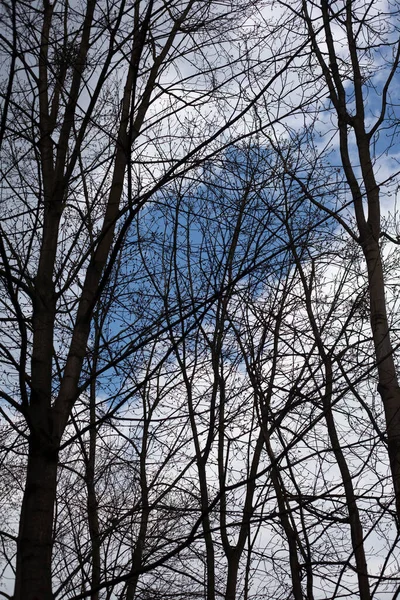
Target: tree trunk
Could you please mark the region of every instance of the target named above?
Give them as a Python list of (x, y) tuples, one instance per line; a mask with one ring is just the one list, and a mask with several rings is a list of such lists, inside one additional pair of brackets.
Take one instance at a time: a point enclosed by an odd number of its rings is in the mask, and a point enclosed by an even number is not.
[(384, 407), (387, 428), (388, 450), (396, 501), (397, 523), (398, 528), (400, 524), (400, 393), (393, 353), (393, 349), (390, 338), (390, 330), (387, 316), (384, 281), (381, 253), (378, 241), (370, 238), (366, 244), (361, 241), (367, 265), (369, 285), (370, 305), (370, 320), (375, 350), (378, 374), (378, 388)]
[(52, 552), (52, 534), (54, 503), (56, 494), (57, 478), (58, 449), (36, 436), (31, 435), (29, 446), (29, 456), (27, 469), (26, 484), (22, 507), (18, 540), (18, 544), (15, 591), (14, 600), (52, 600), (51, 562)]
[(239, 561), (241, 553), (234, 550), (228, 558), (228, 569), (226, 591), (225, 596), (225, 600), (236, 600), (236, 593), (238, 574), (239, 565)]

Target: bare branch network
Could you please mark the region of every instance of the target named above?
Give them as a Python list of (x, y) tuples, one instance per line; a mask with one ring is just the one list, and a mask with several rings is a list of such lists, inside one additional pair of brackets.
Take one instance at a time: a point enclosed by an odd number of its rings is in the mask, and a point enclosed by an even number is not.
[(0, 597), (10, 600), (331, 600), (336, 599), (395, 600), (400, 594), (400, 400), (399, 377), (400, 228), (397, 204), (399, 169), (400, 8), (387, 0), (253, 1), (249, 0), (0, 0)]

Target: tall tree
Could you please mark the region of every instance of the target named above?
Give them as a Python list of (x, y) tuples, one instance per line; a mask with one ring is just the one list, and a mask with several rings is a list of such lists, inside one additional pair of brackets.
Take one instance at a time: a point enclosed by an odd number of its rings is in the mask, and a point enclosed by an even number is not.
[[(395, 213), (381, 214), (396, 174), (378, 175), (396, 140), (398, 117), (390, 89), (398, 82), (397, 8), (363, 1), (275, 4), (273, 14), (268, 3), (196, 0), (161, 2), (135, 0), (33, 1), (1, 2), (0, 51), (5, 67), (1, 75), (0, 170), (1, 402), (0, 468), (5, 484), (0, 497), (10, 513), (2, 518), (0, 554), (4, 576), (15, 580), (14, 600), (125, 598), (131, 600), (195, 596), (209, 600), (260, 597), (281, 599), (356, 596), (365, 600), (398, 591), (398, 533), (393, 515), (400, 512), (400, 403), (396, 368), (398, 292), (391, 272), (399, 268)], [(374, 400), (377, 386), (383, 406)]]
[[(370, 322), (374, 345), (378, 380), (378, 390), (385, 410), (388, 448), (399, 524), (400, 520), (400, 390), (388, 316), (382, 250), (382, 236), (386, 235), (382, 228), (382, 195), (377, 177), (379, 149), (379, 136), (384, 128), (394, 126), (394, 115), (396, 111), (391, 90), (392, 83), (396, 80), (399, 68), (400, 46), (396, 24), (398, 11), (389, 7), (383, 18), (380, 8), (370, 3), (352, 2), (334, 3), (322, 0), (318, 6), (312, 7), (304, 1), (301, 10), (311, 42), (312, 55), (321, 70), (323, 80), (328, 92), (332, 113), (336, 116), (339, 151), (344, 177), (352, 202), (357, 227), (354, 231), (350, 222), (345, 226), (351, 236), (361, 247), (365, 260), (368, 283)], [(342, 217), (338, 215), (339, 224), (344, 224)], [(379, 70), (379, 82), (375, 70)], [(387, 147), (382, 149), (383, 153), (387, 152)]]
[[(52, 597), (51, 564), (54, 513), (60, 445), (75, 404), (94, 376), (86, 366), (90, 344), (92, 317), (123, 248), (129, 230), (148, 199), (168, 181), (198, 165), (208, 151), (212, 156), (226, 131), (224, 143), (228, 141), (229, 129), (252, 103), (245, 91), (235, 90), (236, 99), (231, 108), (229, 89), (236, 76), (246, 77), (249, 54), (232, 57), (227, 45), (231, 39), (240, 44), (237, 25), (250, 15), (251, 3), (239, 6), (234, 1), (215, 5), (210, 2), (98, 2), (43, 1), (26, 4), (20, 1), (1, 4), (4, 32), (1, 38), (1, 51), (5, 65), (1, 127), (2, 217), (1, 239), (3, 324), (2, 351), (5, 373), (1, 397), (24, 419), (28, 428), (28, 459), (17, 546), (15, 599), (47, 599)], [(153, 336), (160, 325), (160, 317), (153, 322), (140, 312), (140, 306), (98, 370), (103, 371)], [(214, 54), (215, 68), (209, 69), (209, 55)], [(246, 43), (254, 44), (251, 33), (246, 33)], [(135, 324), (141, 326), (135, 343)], [(120, 321), (128, 318), (126, 311)]]

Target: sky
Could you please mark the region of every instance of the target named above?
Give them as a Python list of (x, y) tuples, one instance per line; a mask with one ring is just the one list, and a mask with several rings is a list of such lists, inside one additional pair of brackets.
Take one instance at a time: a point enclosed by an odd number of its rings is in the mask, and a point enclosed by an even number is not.
[[(345, 190), (335, 169), (339, 162), (335, 117), (329, 100), (320, 92), (317, 67), (309, 71), (307, 53), (300, 51), (287, 72), (278, 73), (289, 55), (276, 64), (276, 54), (296, 42), (298, 31), (291, 29), (293, 14), (275, 3), (273, 12), (268, 4), (241, 26), (247, 35), (216, 49), (211, 35), (203, 34), (208, 44), (201, 59), (221, 68), (216, 75), (196, 76), (193, 62), (196, 52), (184, 55), (162, 73), (149, 112), (134, 150), (131, 191), (140, 196), (186, 155), (221, 127), (228, 114), (234, 120), (250, 100), (259, 97), (246, 116), (231, 126), (236, 145), (216, 158), (215, 149), (231, 138), (224, 131), (207, 150), (210, 159), (181, 180), (157, 190), (129, 235), (118, 267), (119, 285), (108, 292), (118, 299), (104, 327), (103, 345), (116, 353), (128, 348), (136, 334), (138, 346), (144, 326), (155, 323), (162, 329), (162, 344), (149, 343), (100, 377), (97, 392), (103, 411), (129, 398), (130, 403), (105, 425), (101, 446), (101, 466), (112, 482), (112, 492), (102, 489), (104, 523), (115, 517), (112, 501), (121, 509), (134, 499), (124, 496), (125, 477), (134, 479), (137, 465), (126, 460), (120, 475), (107, 460), (107, 453), (120, 442), (128, 456), (139, 452), (128, 439), (113, 441), (112, 425), (123, 419), (132, 439), (143, 431), (143, 411), (152, 410), (152, 438), (148, 447), (148, 475), (154, 478), (154, 497), (179, 473), (184, 473), (185, 486), (195, 479), (195, 467), (184, 469), (194, 455), (187, 395), (192, 390), (200, 439), (205, 445), (210, 427), (213, 444), (208, 470), (210, 493), (217, 493), (216, 470), (217, 423), (223, 404), (209, 408), (216, 374), (209, 366), (220, 320), (226, 327), (219, 368), (226, 372), (228, 425), (223, 444), (231, 483), (247, 471), (250, 458), (244, 454), (245, 442), (257, 432), (249, 373), (249, 357), (256, 358), (264, 327), (272, 338), (279, 304), (273, 296), (276, 286), (286, 297), (277, 375), (272, 379), (271, 342), (265, 344), (259, 356), (263, 389), (274, 381), (273, 410), (278, 416), (295, 383), (301, 383), (300, 393), (312, 395), (313, 402), (304, 411), (301, 404), (282, 424), (283, 439), (276, 432), (273, 449), (278, 453), (294, 439), (299, 458), (296, 476), (306, 491), (334, 490), (338, 475), (321, 421), (308, 431), (308, 422), (321, 413), (322, 381), (310, 334), (305, 326), (304, 289), (292, 278), (295, 268), (285, 253), (289, 235), (283, 227), (289, 211), (291, 223), (302, 234), (297, 241), (303, 268), (309, 279), (315, 309), (327, 343), (337, 353), (365, 333), (365, 318), (348, 332), (342, 326), (359, 292), (353, 284), (365, 285), (362, 261), (332, 221), (321, 221), (303, 196), (302, 181), (328, 209), (346, 202)], [(367, 495), (387, 466), (380, 464), (381, 451), (374, 441), (368, 446), (367, 416), (349, 393), (341, 368), (351, 374), (358, 392), (374, 402), (364, 365), (354, 364), (350, 351), (337, 365), (338, 381), (335, 413), (341, 437), (348, 442), (346, 452), (355, 474), (359, 468), (359, 457), (354, 456), (353, 443), (361, 439), (373, 460), (355, 481), (365, 498), (364, 513), (371, 568), (379, 570), (389, 555), (388, 571), (398, 558), (382, 545), (391, 543), (390, 513), (374, 516)], [(388, 125), (376, 139), (376, 167), (382, 186), (384, 216), (391, 215), (397, 186), (398, 150), (396, 138), (397, 108), (393, 102)], [(111, 156), (112, 128), (116, 115), (111, 111), (104, 115), (105, 136), (99, 127), (88, 140), (82, 159), (94, 168), (86, 183), (101, 215), (103, 197), (95, 188), (109, 186), (109, 176), (101, 162), (102, 155)], [(265, 518), (266, 527), (254, 535), (261, 553), (260, 564), (277, 581), (288, 564), (277, 525)], [(218, 299), (197, 320), (194, 315), (187, 319), (188, 335), (179, 352), (172, 342), (186, 332), (179, 323), (168, 323), (163, 315), (166, 306), (173, 304), (177, 318), (183, 305), (189, 308), (237, 278), (235, 293)], [(85, 206), (78, 178), (63, 225), (59, 269), (60, 286), (75, 258), (70, 252), (79, 223), (71, 217)], [(377, 117), (387, 57), (380, 48), (366, 59), (371, 78), (365, 84), (369, 119)], [(341, 557), (319, 524), (309, 526), (320, 557), (326, 549)], [(268, 478), (260, 475), (259, 510), (272, 511), (275, 503)], [(340, 26), (333, 31), (343, 72), (348, 68), (348, 57), (342, 43), (343, 32)], [(329, 235), (329, 251), (338, 243), (337, 265), (328, 257), (313, 265)], [(57, 350), (61, 353), (70, 325), (68, 316), (59, 322), (60, 340)], [(155, 366), (149, 381), (132, 396), (131, 387), (143, 381), (146, 363)], [(72, 306), (80, 288), (79, 276), (65, 296), (65, 306)], [(95, 83), (89, 80), (81, 99), (82, 114), (86, 110)], [(76, 482), (67, 467), (63, 470), (60, 483), (69, 491)], [(126, 560), (126, 547), (115, 539), (108, 560), (119, 554)], [(316, 577), (316, 598), (324, 598), (330, 585)], [(116, 99), (112, 85), (99, 102), (103, 108)], [(3, 210), (7, 211), (12, 177), (3, 186)], [(186, 388), (181, 378), (183, 359), (193, 381)], [(343, 270), (340, 251), (352, 257), (353, 265)], [(352, 586), (354, 577), (349, 569), (343, 571), (342, 582)], [(390, 4), (375, 2), (371, 12), (384, 13)], [(199, 494), (197, 483), (183, 492), (190, 507), (189, 495)], [(286, 457), (281, 458), (288, 488), (291, 483)], [(256, 46), (257, 25), (269, 32)], [(215, 87), (212, 101), (202, 88), (211, 83)], [(387, 247), (386, 254), (396, 266), (395, 247)], [(368, 368), (368, 339), (360, 345)], [(81, 469), (81, 459), (73, 454), (70, 465)], [(334, 312), (327, 302), (333, 290), (336, 295)], [(231, 502), (243, 502), (243, 497), (231, 490)], [(174, 468), (162, 462), (173, 451)], [(160, 25), (160, 42), (168, 31), (165, 23)], [(375, 598), (386, 598), (383, 582)], [(350, 153), (359, 174), (354, 143)], [(61, 503), (60, 515), (68, 514), (68, 503)], [(117, 81), (124, 69), (116, 66), (113, 75)], [(341, 212), (351, 221), (353, 211), (348, 207)], [(297, 107), (304, 102), (309, 107), (301, 116)], [(393, 79), (393, 95), (397, 96), (398, 76)], [(346, 92), (351, 99), (351, 81), (345, 80)], [(241, 308), (246, 300), (252, 308), (247, 313)], [(271, 499), (263, 506), (263, 494), (269, 492)], [(83, 231), (81, 249), (89, 247)], [(266, 323), (266, 310), (271, 308), (272, 320)], [(300, 441), (295, 436), (302, 430), (307, 430)], [(280, 159), (271, 149), (274, 145), (281, 153)], [(316, 228), (309, 234), (309, 224), (317, 222)], [(21, 255), (25, 256), (24, 242), (20, 240)], [(288, 196), (296, 209), (285, 205)], [(394, 219), (389, 232), (397, 233)], [(380, 406), (373, 406), (379, 421)], [(34, 271), (34, 256), (32, 252), (30, 270)], [(233, 60), (232, 69), (221, 66)], [(68, 570), (67, 560), (58, 567)], [(334, 514), (341, 516), (340, 502)], [(348, 539), (340, 540), (347, 551)], [(63, 523), (58, 520), (61, 540)], [(175, 236), (179, 250), (170, 241)], [(253, 587), (262, 590), (262, 580)], [(257, 134), (248, 135), (256, 125)], [(390, 43), (395, 32), (387, 34)], [(302, 378), (308, 361), (308, 374)]]

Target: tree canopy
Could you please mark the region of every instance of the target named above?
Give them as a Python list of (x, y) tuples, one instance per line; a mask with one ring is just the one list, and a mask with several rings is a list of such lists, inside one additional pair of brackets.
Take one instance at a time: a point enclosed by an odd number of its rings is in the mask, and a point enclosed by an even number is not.
[(0, 43), (0, 361), (0, 597), (16, 600), (161, 600), (187, 598), (242, 600), (396, 599), (400, 589), (399, 225), (397, 207), (399, 168), (399, 7), (388, 0), (257, 1), (227, 0), (2, 0)]

